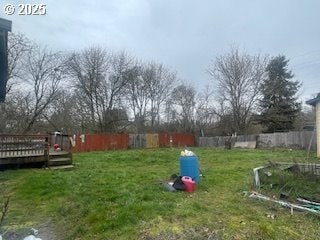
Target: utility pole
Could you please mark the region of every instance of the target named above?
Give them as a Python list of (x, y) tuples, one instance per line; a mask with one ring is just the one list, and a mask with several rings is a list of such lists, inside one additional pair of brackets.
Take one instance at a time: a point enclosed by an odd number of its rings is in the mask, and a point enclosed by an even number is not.
[(6, 90), (6, 86), (8, 78), (8, 58), (7, 54), (8, 38), (8, 32), (11, 31), (12, 22), (8, 20), (1, 18), (0, 19), (0, 103), (5, 101)]

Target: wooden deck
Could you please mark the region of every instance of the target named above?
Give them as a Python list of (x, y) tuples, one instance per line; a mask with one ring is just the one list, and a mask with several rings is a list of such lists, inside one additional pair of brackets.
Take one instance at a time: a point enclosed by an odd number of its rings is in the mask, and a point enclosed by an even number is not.
[[(66, 135), (61, 136), (41, 135), (0, 135), (0, 165), (18, 165), (32, 163), (43, 163), (43, 165), (50, 165), (50, 159), (68, 159), (67, 163), (72, 163), (71, 145), (68, 142), (68, 136)], [(64, 150), (55, 151), (52, 146), (59, 141), (59, 146)]]

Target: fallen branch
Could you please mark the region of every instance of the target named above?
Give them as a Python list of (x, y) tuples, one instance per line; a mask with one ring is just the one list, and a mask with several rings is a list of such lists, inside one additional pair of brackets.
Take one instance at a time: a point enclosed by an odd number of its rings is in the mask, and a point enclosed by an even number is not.
[(3, 222), (5, 217), (7, 214), (9, 207), (10, 197), (7, 197), (4, 202), (2, 206), (1, 207), (1, 211), (0, 226), (1, 226)]

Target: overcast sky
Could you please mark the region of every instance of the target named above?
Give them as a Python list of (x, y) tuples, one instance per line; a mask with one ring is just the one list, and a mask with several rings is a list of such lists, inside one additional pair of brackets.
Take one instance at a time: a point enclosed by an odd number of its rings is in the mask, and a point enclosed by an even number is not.
[[(58, 50), (75, 50), (97, 45), (116, 50), (125, 50), (130, 54), (146, 61), (152, 60), (162, 63), (178, 73), (180, 78), (191, 83), (200, 89), (210, 82), (206, 70), (214, 58), (229, 52), (231, 46), (236, 46), (250, 54), (267, 54), (271, 56), (284, 55), (290, 60), (289, 65), (295, 75), (296, 79), (302, 82), (301, 97), (302, 101), (309, 99), (311, 95), (320, 91), (320, 0), (235, 0), (231, 1), (199, 0), (65, 0), (23, 0), (17, 1), (1, 0), (1, 8), (0, 17), (8, 19), (13, 21), (13, 32), (21, 32), (31, 39)], [(46, 4), (47, 12), (46, 16), (23, 16), (16, 14), (9, 16), (4, 13), (4, 4), (13, 4), (18, 8), (17, 4), (38, 3)]]

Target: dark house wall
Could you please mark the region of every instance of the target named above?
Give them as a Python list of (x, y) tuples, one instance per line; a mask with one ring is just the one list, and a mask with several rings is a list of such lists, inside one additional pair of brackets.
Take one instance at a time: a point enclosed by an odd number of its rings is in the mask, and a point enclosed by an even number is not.
[(7, 76), (7, 56), (6, 52), (7, 46), (7, 32), (3, 30), (0, 29), (0, 102), (3, 102), (5, 99), (6, 88)]
[(8, 66), (7, 51), (7, 47), (8, 31), (11, 31), (11, 25), (12, 25), (11, 21), (9, 21), (5, 19), (0, 18), (0, 102), (4, 102), (6, 93), (6, 86), (8, 74)]

